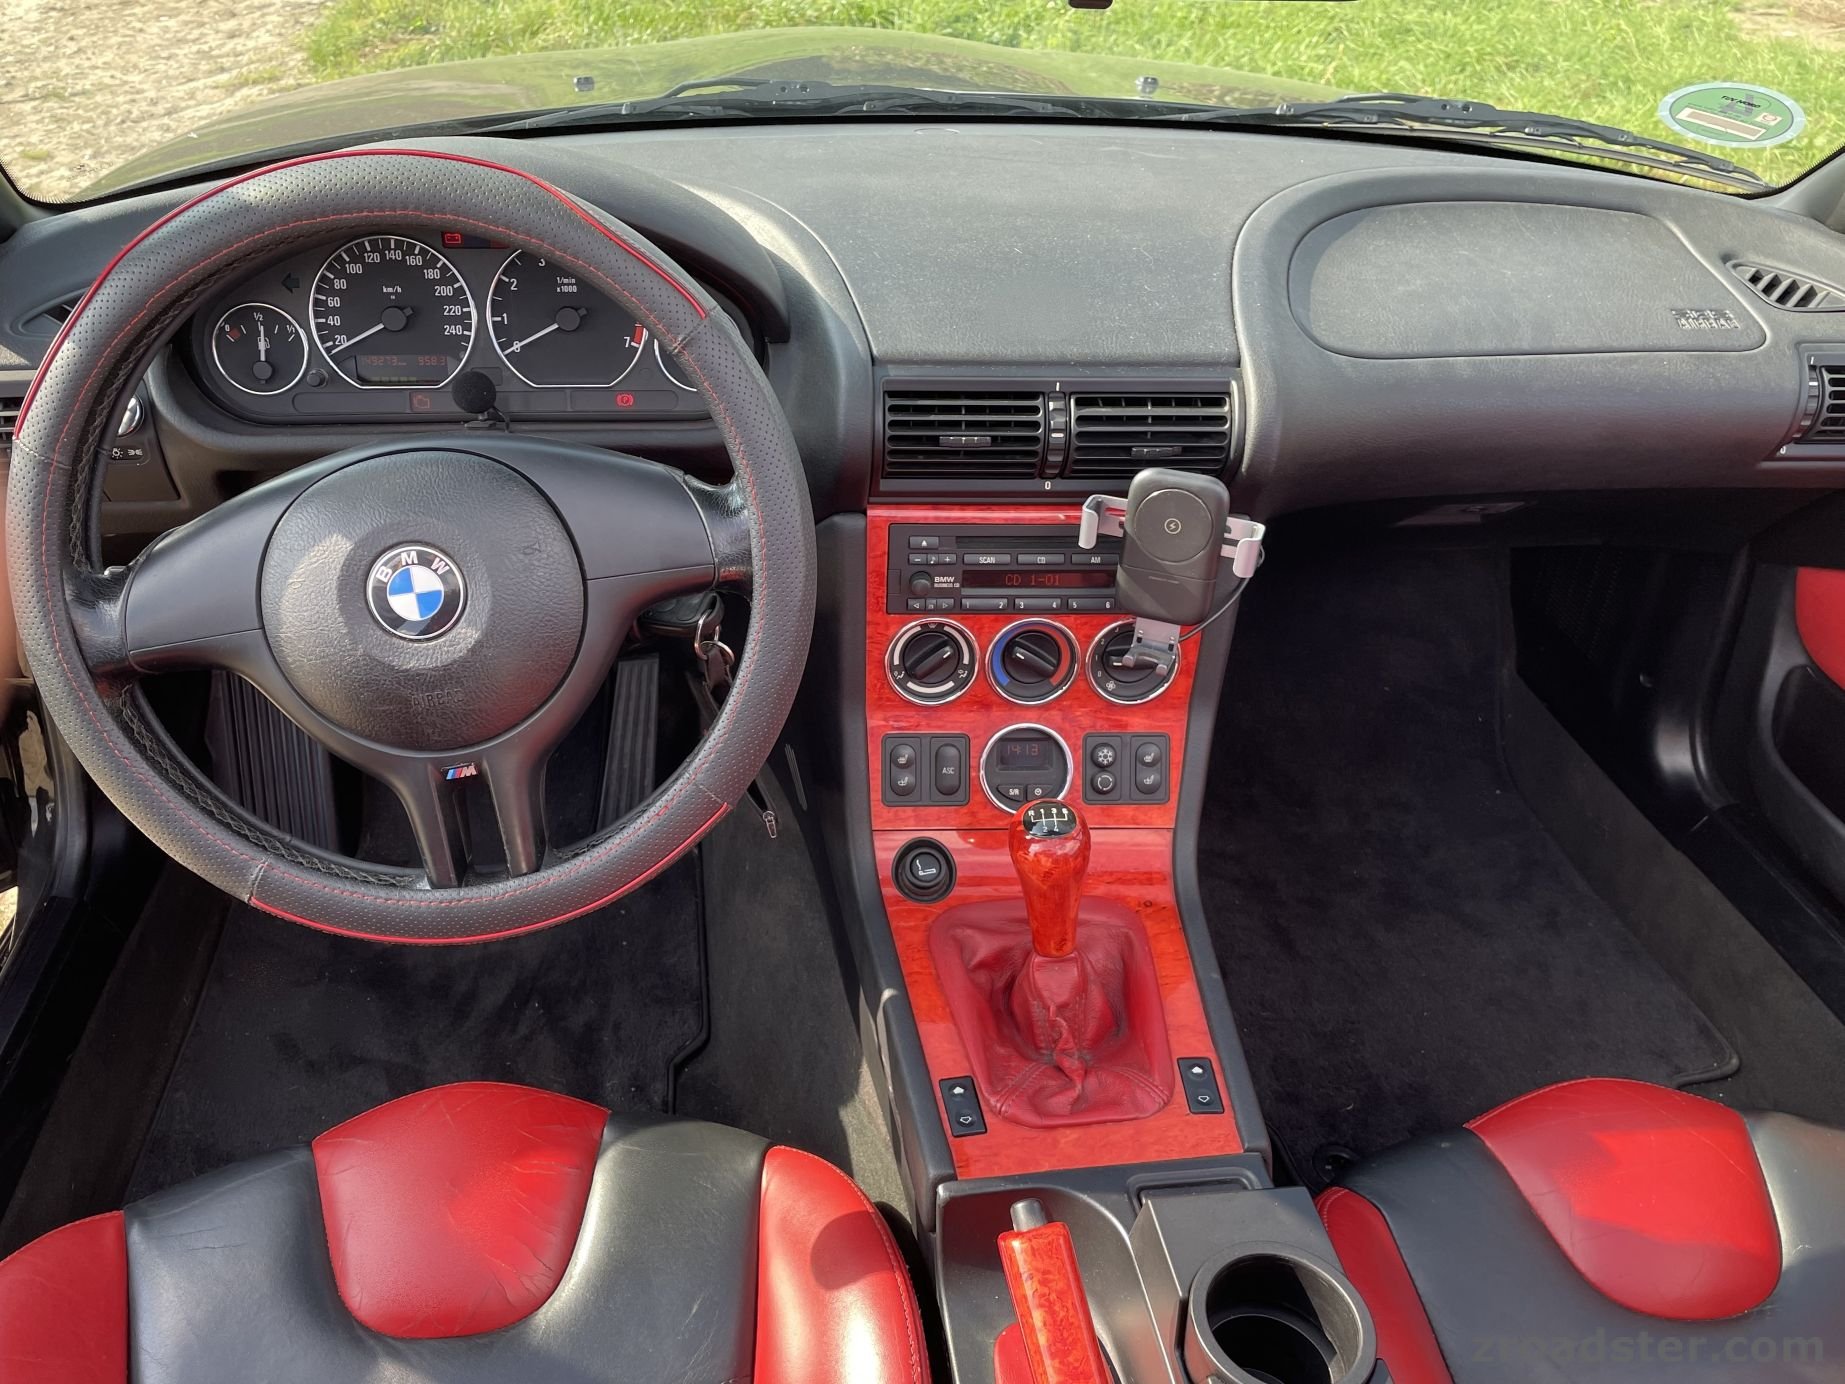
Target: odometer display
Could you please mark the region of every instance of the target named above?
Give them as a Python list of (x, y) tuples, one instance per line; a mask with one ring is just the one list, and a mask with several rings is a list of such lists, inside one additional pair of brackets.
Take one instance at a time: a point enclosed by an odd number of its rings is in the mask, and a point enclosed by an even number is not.
[(331, 255), (315, 278), (311, 301), (313, 336), (334, 370), (350, 383), (362, 388), (438, 387), (458, 373), (472, 348), (476, 328), (474, 304), (466, 285), (447, 259), (421, 242), (398, 236), (373, 236), (351, 242)]

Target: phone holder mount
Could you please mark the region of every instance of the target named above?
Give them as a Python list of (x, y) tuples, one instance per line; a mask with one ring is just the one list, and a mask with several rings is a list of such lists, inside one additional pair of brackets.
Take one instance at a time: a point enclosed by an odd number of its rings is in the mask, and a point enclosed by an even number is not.
[[(1157, 669), (1165, 677), (1173, 671), (1184, 626), (1201, 624), (1237, 600), (1263, 560), (1264, 524), (1229, 513), (1229, 492), (1218, 477), (1151, 467), (1135, 475), (1126, 498), (1094, 494), (1084, 501), (1078, 536), (1079, 548), (1092, 549), (1100, 535), (1121, 536), (1125, 540), (1116, 584), (1123, 606), (1135, 616), (1133, 643), (1121, 661), (1128, 667)], [(1224, 559), (1229, 559), (1233, 584), (1219, 603), (1219, 570)]]

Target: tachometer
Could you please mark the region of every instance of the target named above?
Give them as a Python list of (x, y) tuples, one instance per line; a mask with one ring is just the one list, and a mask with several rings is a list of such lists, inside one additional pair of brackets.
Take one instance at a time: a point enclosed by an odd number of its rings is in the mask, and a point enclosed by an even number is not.
[(678, 363), (656, 338), (654, 348), (657, 363), (661, 372), (673, 386), (685, 392), (696, 392), (696, 386), (682, 379), (675, 369)]
[(535, 387), (605, 387), (621, 381), (640, 358), (648, 333), (601, 292), (581, 282), (574, 272), (523, 250), (511, 255), (500, 267), (489, 294), (488, 323), (493, 344), (508, 368), (524, 382)]
[(446, 258), (422, 243), (399, 236), (373, 236), (351, 242), (332, 254), (315, 278), (311, 301), (314, 336), (333, 368), (354, 386), (373, 388), (441, 386), (459, 372), (473, 345), (476, 310), (466, 285)]
[(212, 357), (220, 373), (234, 387), (250, 394), (267, 395), (284, 392), (299, 381), (306, 367), (309, 351), (307, 338), (290, 314), (268, 304), (250, 301), (231, 308), (222, 315), (211, 332)]

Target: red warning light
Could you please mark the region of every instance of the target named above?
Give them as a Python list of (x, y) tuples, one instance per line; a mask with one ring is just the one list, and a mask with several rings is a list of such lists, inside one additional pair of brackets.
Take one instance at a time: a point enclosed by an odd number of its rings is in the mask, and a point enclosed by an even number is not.
[(441, 232), (441, 240), (444, 248), (459, 248), (463, 246), (464, 242), (462, 233), (451, 231)]
[(620, 392), (615, 395), (615, 403), (617, 407), (625, 409), (635, 407), (635, 396), (629, 392)]

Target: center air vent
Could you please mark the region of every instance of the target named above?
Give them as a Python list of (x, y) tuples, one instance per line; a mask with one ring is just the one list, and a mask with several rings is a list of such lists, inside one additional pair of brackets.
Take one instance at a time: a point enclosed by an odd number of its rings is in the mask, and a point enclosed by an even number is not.
[(1073, 394), (1072, 399), (1072, 449), (1066, 476), (1097, 479), (1130, 477), (1141, 469), (1155, 466), (1210, 473), (1220, 473), (1230, 458), (1233, 416), (1232, 399), (1228, 394)]
[(942, 478), (985, 480), (1036, 478), (1044, 450), (1044, 397), (1039, 392), (944, 389), (891, 389), (885, 394), (884, 475), (893, 479)]
[(1775, 269), (1743, 263), (1733, 263), (1730, 268), (1747, 286), (1766, 302), (1784, 310), (1806, 312), (1845, 311), (1845, 293), (1819, 281)]

